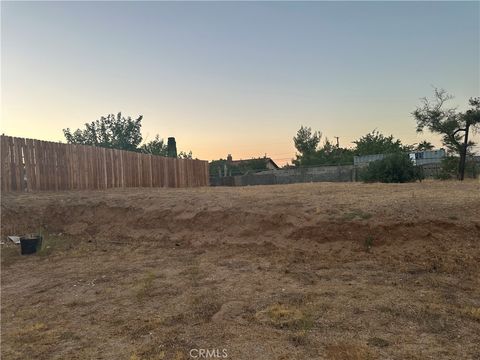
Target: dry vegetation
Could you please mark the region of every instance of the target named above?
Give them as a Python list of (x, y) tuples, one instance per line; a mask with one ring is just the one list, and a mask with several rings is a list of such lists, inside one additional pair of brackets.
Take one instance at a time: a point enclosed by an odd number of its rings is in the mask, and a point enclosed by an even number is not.
[(330, 184), (325, 183), (239, 188), (151, 189), (6, 195), (2, 199), (2, 240), (6, 234), (42, 231), (45, 235), (44, 249), (37, 255), (20, 257), (18, 248), (8, 243), (1, 245), (2, 273), (2, 359), (188, 359), (191, 348), (226, 349), (231, 359), (480, 359), (480, 187), (478, 182), (425, 182), (400, 185)]

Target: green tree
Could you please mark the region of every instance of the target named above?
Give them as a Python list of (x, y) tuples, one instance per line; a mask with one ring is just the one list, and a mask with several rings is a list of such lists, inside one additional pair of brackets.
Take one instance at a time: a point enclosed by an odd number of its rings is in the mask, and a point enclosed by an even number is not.
[(297, 156), (297, 160), (294, 160), (295, 165), (300, 164), (302, 160), (307, 161), (315, 152), (322, 136), (320, 132), (316, 131), (312, 133), (312, 128), (308, 127), (301, 126), (297, 133), (297, 135), (293, 138), (295, 147), (299, 153)]
[(179, 152), (177, 157), (181, 159), (192, 159), (193, 155), (192, 156), (192, 151), (187, 152), (189, 153), (182, 151)]
[(73, 144), (79, 144), (96, 146), (131, 151), (138, 151), (138, 145), (142, 142), (141, 127), (142, 116), (140, 115), (136, 120), (129, 117), (124, 118), (120, 112), (116, 115), (110, 114), (105, 117), (103, 116), (99, 119), (90, 123), (86, 123), (84, 129), (78, 129), (73, 132), (68, 128), (63, 129), (64, 135), (68, 143)]
[(354, 154), (352, 149), (343, 148), (331, 143), (328, 138), (325, 138), (324, 144), (318, 148), (316, 152), (312, 156), (309, 165), (346, 165), (353, 164), (353, 156)]
[(155, 137), (155, 139), (145, 144), (144, 144), (140, 147), (140, 151), (144, 153), (149, 154), (163, 156), (167, 156), (167, 146), (164, 141), (164, 140), (160, 138), (158, 134)]
[(445, 103), (453, 97), (442, 89), (434, 89), (434, 99), (431, 101), (426, 98), (421, 99), (422, 104), (412, 113), (417, 123), (417, 132), (422, 132), (426, 127), (430, 132), (441, 134), (444, 145), (450, 150), (459, 154), (460, 158), (458, 166), (458, 179), (463, 181), (464, 177), (466, 160), (469, 148), (475, 145), (469, 138), (470, 131), (478, 129), (480, 122), (480, 97), (474, 98), (470, 98), (469, 103), (470, 108), (465, 112), (459, 112), (454, 108), (445, 108)]
[[(447, 156), (442, 160), (441, 164), (441, 168), (439, 172), (435, 177), (439, 179), (444, 180), (455, 178), (458, 174), (459, 162), (460, 160), (458, 156)], [(480, 172), (480, 166), (475, 160), (473, 156), (467, 155), (465, 167), (465, 174), (472, 178), (476, 178)]]
[(410, 146), (403, 145), (399, 139), (394, 139), (393, 135), (385, 136), (377, 130), (373, 130), (373, 131), (363, 136), (359, 139), (354, 141), (356, 145), (355, 154), (361, 156), (365, 155), (386, 154), (396, 153), (403, 152), (408, 152), (412, 150), (412, 147)]
[(296, 155), (296, 159), (292, 160), (292, 163), (296, 166), (334, 165), (353, 164), (353, 150), (351, 149), (343, 148), (331, 143), (327, 137), (322, 145), (319, 147), (322, 135), (320, 131), (312, 132), (311, 128), (302, 126), (299, 130), (294, 138), (294, 144), (299, 154)]
[(302, 126), (294, 139), (295, 146), (299, 153), (296, 157), (296, 159), (292, 161), (294, 165), (299, 166), (330, 165), (342, 165), (353, 164), (353, 159), (354, 155), (388, 154), (409, 152), (414, 148), (411, 146), (403, 145), (399, 139), (394, 139), (393, 135), (386, 136), (375, 130), (367, 134), (354, 142), (356, 146), (354, 149), (343, 148), (330, 142), (327, 137), (320, 147), (321, 133), (317, 132), (312, 133), (311, 128)]
[(188, 152), (181, 151), (177, 156), (175, 138), (169, 138), (172, 144), (170, 154), (167, 145), (163, 139), (157, 134), (153, 140), (144, 144), (139, 146), (142, 140), (141, 127), (141, 122), (143, 118), (141, 115), (135, 120), (130, 117), (123, 117), (120, 111), (116, 116), (113, 114), (108, 115), (90, 123), (86, 123), (84, 129), (78, 129), (72, 132), (69, 128), (63, 129), (64, 135), (68, 143), (73, 144), (79, 144), (131, 151), (137, 151), (148, 154), (163, 156), (169, 156), (187, 159), (192, 159), (192, 152)]
[(434, 145), (426, 140), (424, 140), (417, 144), (417, 145), (415, 148), (416, 151), (425, 151), (432, 150), (434, 147)]
[(368, 164), (368, 166), (361, 175), (361, 178), (366, 182), (402, 183), (407, 182), (411, 182), (423, 178), (409, 158), (408, 154), (398, 152), (387, 155), (384, 159), (375, 161)]

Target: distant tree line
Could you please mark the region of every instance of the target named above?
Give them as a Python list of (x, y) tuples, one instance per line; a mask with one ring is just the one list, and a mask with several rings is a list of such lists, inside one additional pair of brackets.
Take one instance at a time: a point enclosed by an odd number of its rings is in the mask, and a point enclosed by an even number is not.
[[(381, 134), (378, 130), (374, 130), (354, 141), (355, 146), (351, 148), (345, 148), (331, 142), (327, 137), (321, 145), (322, 132), (316, 131), (312, 132), (312, 128), (302, 126), (297, 133), (293, 140), (298, 153), (295, 160), (293, 160), (294, 165), (299, 166), (322, 165), (338, 165), (353, 164), (353, 157), (356, 156), (380, 154), (402, 153), (411, 151), (416, 148), (411, 145), (404, 145), (399, 139), (395, 139), (393, 135), (387, 136)], [(426, 148), (430, 149), (434, 146), (425, 140), (416, 147), (422, 149)]]
[(143, 138), (141, 130), (143, 115), (133, 120), (130, 116), (124, 117), (120, 111), (117, 115), (110, 114), (90, 123), (86, 123), (83, 129), (78, 129), (72, 132), (70, 128), (62, 129), (67, 142), (66, 143), (88, 145), (123, 150), (140, 152), (148, 154), (172, 157), (185, 158), (192, 158), (192, 152), (187, 152), (180, 151), (177, 155), (176, 144), (174, 138), (167, 145), (157, 133), (154, 139), (141, 145)]
[[(292, 160), (294, 166), (327, 165), (336, 165), (353, 164), (353, 156), (358, 156), (378, 154), (403, 154), (407, 157), (402, 160), (401, 156), (392, 156), (381, 164), (372, 165), (372, 169), (376, 166), (375, 173), (379, 173), (384, 169), (406, 165), (409, 161), (406, 152), (431, 150), (435, 147), (426, 140), (414, 145), (406, 145), (392, 135), (386, 136), (375, 130), (353, 141), (354, 146), (350, 148), (340, 147), (338, 143), (333, 145), (327, 137), (322, 143), (322, 132), (313, 130), (309, 127), (301, 126), (293, 140), (297, 152), (296, 159)], [(470, 150), (475, 144), (469, 137), (472, 132), (480, 130), (480, 98), (470, 98), (469, 103), (469, 109), (464, 112), (459, 112), (454, 108), (446, 108), (445, 103), (453, 97), (444, 90), (435, 89), (433, 101), (423, 98), (422, 103), (412, 114), (417, 124), (417, 132), (421, 133), (425, 129), (442, 136), (442, 143), (449, 151), (449, 157), (442, 163), (446, 171), (451, 171), (456, 166), (457, 179), (464, 180), (465, 170), (471, 168), (472, 161), (468, 161), (467, 157), (472, 154)], [(391, 176), (392, 179), (397, 177), (403, 179), (407, 173), (412, 175), (412, 179), (418, 178), (418, 174), (414, 174), (413, 169), (409, 168), (399, 175)]]

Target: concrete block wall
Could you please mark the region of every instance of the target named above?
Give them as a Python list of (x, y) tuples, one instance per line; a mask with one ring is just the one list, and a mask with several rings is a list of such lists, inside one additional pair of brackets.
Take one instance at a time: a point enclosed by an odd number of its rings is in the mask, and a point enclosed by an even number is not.
[(347, 182), (356, 181), (357, 175), (356, 168), (352, 165), (347, 165), (345, 166), (326, 166), (312, 167), (270, 170), (257, 173), (233, 177), (233, 184), (230, 185), (230, 181), (225, 180), (223, 184), (233, 186), (263, 185), (280, 184), (302, 183), (311, 182)]

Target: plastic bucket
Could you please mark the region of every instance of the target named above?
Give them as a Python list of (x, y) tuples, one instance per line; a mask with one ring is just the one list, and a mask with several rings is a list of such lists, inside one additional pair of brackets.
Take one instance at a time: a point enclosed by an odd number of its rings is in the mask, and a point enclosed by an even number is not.
[(40, 235), (26, 235), (28, 236), (23, 236), (20, 238), (21, 254), (23, 255), (36, 253), (39, 248), (40, 250), (42, 241), (42, 236)]

